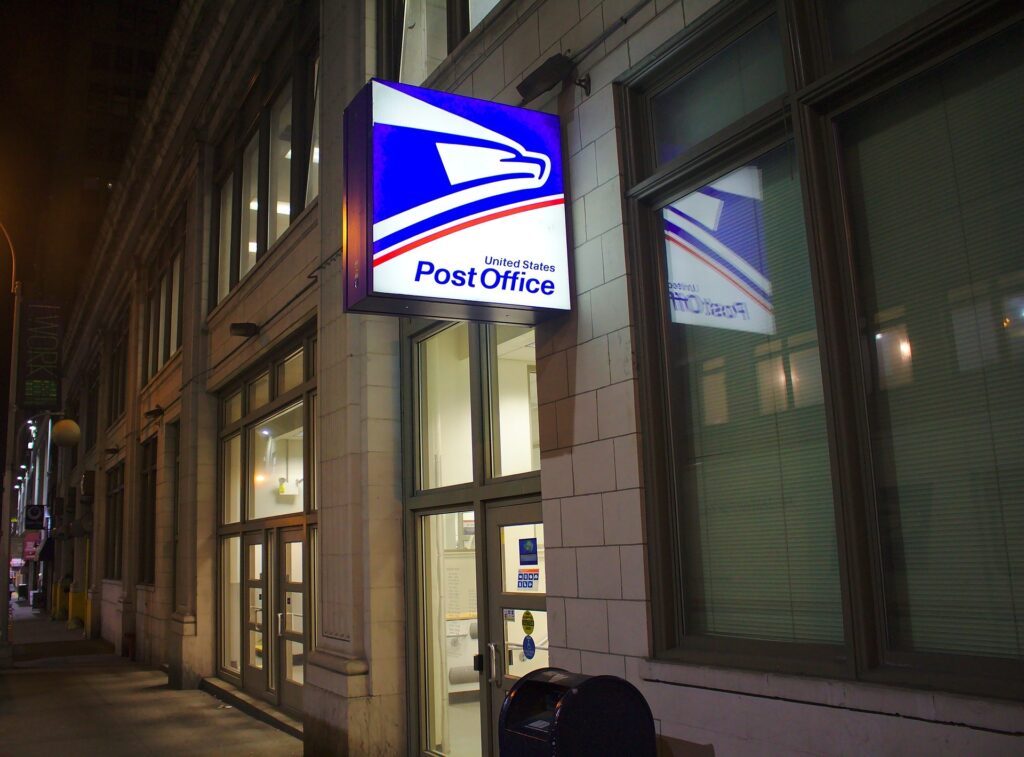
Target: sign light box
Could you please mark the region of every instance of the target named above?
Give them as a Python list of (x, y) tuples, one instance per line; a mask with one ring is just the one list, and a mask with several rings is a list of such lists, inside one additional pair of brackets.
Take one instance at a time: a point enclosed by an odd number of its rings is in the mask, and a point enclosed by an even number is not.
[(560, 130), (557, 116), (402, 84), (370, 80), (344, 112), (346, 310), (533, 324), (554, 312), (571, 310), (571, 298)]

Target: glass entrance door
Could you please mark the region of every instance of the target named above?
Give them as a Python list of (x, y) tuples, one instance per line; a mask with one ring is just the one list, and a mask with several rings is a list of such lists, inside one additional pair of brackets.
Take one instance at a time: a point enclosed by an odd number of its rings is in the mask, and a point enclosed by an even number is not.
[(490, 690), (491, 754), (498, 754), (497, 724), (501, 706), (508, 691), (517, 680), (531, 671), (548, 666), (548, 631), (546, 603), (545, 549), (541, 507), (539, 503), (497, 507), (488, 511), (487, 538), (488, 633), (485, 664), (488, 669), (488, 686)]
[(454, 757), (474, 757), (485, 754), (497, 754), (497, 718), (508, 688), (525, 673), (547, 665), (547, 624), (545, 593), (543, 528), (539, 503), (485, 508), (486, 524), (478, 524), (475, 509), (423, 515), (419, 519), (420, 563), (420, 621), (419, 644), (421, 680), (421, 742), (426, 753)]
[(246, 534), (244, 538), (244, 580), (243, 585), (244, 629), (243, 642), (245, 650), (244, 655), (243, 686), (251, 692), (263, 698), (268, 687), (266, 660), (268, 646), (265, 631), (265, 607), (267, 599), (266, 583), (265, 554), (262, 533)]
[(305, 593), (303, 580), (304, 562), (304, 548), (302, 528), (284, 529), (280, 533), (280, 558), (278, 562), (277, 584), (279, 588), (276, 607), (277, 661), (277, 678), (280, 682), (280, 705), (299, 712), (302, 708), (302, 688), (304, 681), (304, 643)]

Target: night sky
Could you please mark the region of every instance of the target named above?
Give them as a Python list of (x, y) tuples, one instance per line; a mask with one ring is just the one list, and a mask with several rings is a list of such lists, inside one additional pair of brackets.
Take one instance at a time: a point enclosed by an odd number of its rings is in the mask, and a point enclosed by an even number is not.
[[(177, 4), (171, 0), (0, 0), (0, 211), (0, 220), (9, 232), (17, 253), (17, 275), (27, 299), (55, 301), (71, 309), (126, 149)], [(0, 383), (2, 387), (2, 416), (6, 425), (13, 299), (10, 293), (11, 257), (7, 243), (0, 238)]]

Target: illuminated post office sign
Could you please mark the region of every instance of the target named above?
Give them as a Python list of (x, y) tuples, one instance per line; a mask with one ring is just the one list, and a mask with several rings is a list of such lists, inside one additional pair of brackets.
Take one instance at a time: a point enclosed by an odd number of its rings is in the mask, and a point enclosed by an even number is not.
[(346, 310), (533, 324), (552, 311), (569, 311), (571, 299), (560, 131), (557, 116), (407, 85), (373, 80), (353, 100), (345, 112), (345, 252)]

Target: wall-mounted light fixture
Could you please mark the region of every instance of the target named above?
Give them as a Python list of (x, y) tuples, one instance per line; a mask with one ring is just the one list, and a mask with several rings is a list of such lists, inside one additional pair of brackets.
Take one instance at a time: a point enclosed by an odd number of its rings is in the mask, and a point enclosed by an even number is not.
[(254, 337), (258, 335), (260, 331), (260, 327), (258, 324), (249, 322), (240, 322), (238, 323), (231, 323), (229, 327), (229, 331), (232, 336)]
[(161, 417), (165, 412), (163, 408), (158, 404), (153, 408), (144, 412), (144, 415), (147, 419), (152, 420)]

